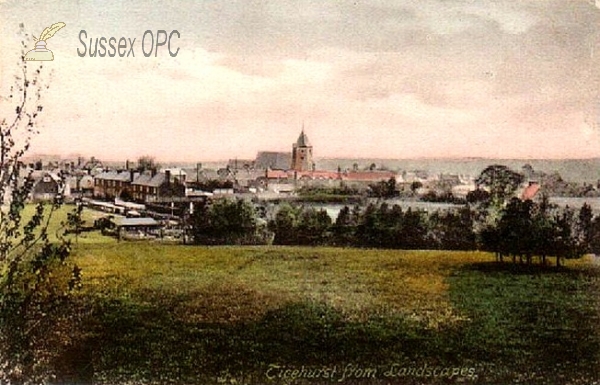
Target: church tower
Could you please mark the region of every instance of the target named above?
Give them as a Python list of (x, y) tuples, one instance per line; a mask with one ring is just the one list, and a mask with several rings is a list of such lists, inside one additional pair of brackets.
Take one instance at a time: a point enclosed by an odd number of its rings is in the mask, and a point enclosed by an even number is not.
[(291, 169), (295, 171), (313, 171), (312, 151), (312, 147), (309, 142), (308, 138), (304, 132), (304, 129), (302, 129), (301, 133), (297, 140), (293, 145), (292, 152), (292, 160)]

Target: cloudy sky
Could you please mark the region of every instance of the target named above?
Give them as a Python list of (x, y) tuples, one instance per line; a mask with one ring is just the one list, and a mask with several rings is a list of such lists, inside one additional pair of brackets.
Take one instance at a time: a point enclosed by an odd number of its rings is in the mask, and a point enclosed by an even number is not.
[[(33, 146), (34, 152), (94, 155), (102, 159), (121, 160), (151, 154), (162, 160), (188, 161), (251, 158), (260, 150), (289, 151), (303, 124), (318, 157), (358, 157), (401, 158), (426, 157), (579, 158), (600, 156), (600, 11), (590, 0), (527, 1), (457, 0), (343, 1), (240, 0), (168, 1), (44, 1), (0, 0), (0, 65), (3, 94), (18, 70), (20, 22), (36, 37), (46, 27), (61, 20), (66, 26), (47, 42), (56, 59), (44, 65), (53, 72), (45, 98), (42, 131)], [(100, 37), (135, 38), (134, 57), (79, 57), (76, 50), (84, 51), (79, 36), (81, 30), (87, 31), (86, 45)], [(173, 59), (162, 46), (157, 57), (143, 57), (141, 43), (144, 30), (178, 30), (182, 36), (171, 44), (180, 51)]]

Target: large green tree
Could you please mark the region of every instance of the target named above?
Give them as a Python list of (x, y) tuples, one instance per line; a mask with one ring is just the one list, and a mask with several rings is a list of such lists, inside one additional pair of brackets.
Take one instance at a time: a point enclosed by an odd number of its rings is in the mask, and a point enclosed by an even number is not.
[(323, 209), (318, 210), (312, 207), (305, 207), (293, 206), (284, 202), (281, 206), (275, 216), (269, 223), (269, 229), (274, 232), (274, 243), (284, 245), (321, 245), (328, 244), (331, 239), (332, 221), (327, 212)]
[(257, 213), (252, 203), (242, 199), (229, 199), (223, 198), (216, 200), (210, 204), (198, 204), (192, 216), (192, 232), (196, 243), (201, 244), (249, 244), (264, 243), (263, 234), (259, 231), (262, 230), (259, 222)]
[(293, 245), (298, 244), (298, 235), (297, 228), (299, 224), (301, 211), (300, 207), (295, 207), (287, 203), (282, 203), (274, 217), (268, 224), (269, 228), (274, 234), (274, 243), (280, 245)]
[(477, 190), (482, 190), (487, 193), (472, 194), (471, 198), (476, 196), (481, 203), (484, 210), (486, 210), (488, 225), (494, 223), (499, 217), (504, 206), (508, 200), (512, 198), (517, 190), (524, 180), (524, 176), (504, 165), (496, 165), (489, 165), (481, 172), (476, 181)]
[(508, 198), (512, 196), (524, 180), (523, 174), (517, 172), (504, 165), (490, 165), (482, 171), (476, 180), (476, 185), (479, 187), (486, 187), (491, 196), (491, 199), (498, 200), (503, 203)]
[(323, 208), (318, 210), (312, 207), (302, 210), (298, 227), (299, 243), (305, 245), (323, 245), (328, 242), (330, 235), (329, 233), (331, 228), (332, 222), (331, 218)]

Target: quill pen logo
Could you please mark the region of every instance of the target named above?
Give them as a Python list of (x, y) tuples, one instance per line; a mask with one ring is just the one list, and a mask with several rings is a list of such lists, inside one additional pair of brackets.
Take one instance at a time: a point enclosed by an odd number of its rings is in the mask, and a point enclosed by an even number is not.
[(67, 25), (63, 22), (58, 22), (49, 27), (45, 28), (41, 35), (37, 38), (34, 37), (36, 40), (35, 48), (31, 50), (25, 55), (24, 60), (27, 61), (53, 61), (54, 59), (53, 52), (46, 48), (46, 41), (52, 37), (59, 30)]

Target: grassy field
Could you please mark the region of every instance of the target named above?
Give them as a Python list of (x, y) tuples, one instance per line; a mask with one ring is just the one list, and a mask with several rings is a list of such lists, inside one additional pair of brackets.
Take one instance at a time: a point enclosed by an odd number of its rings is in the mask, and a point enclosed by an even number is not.
[(600, 264), (590, 257), (579, 261), (568, 261), (566, 269), (527, 267), (496, 263), (487, 253), (428, 251), (404, 251), (285, 247), (211, 247), (171, 246), (148, 243), (118, 243), (86, 242), (76, 247), (74, 260), (83, 270), (84, 285), (77, 298), (79, 309), (84, 316), (72, 330), (70, 343), (57, 349), (61, 353), (56, 365), (64, 382), (139, 383), (319, 384), (324, 383), (368, 384), (435, 384), (458, 383), (502, 384), (517, 382), (532, 384), (588, 384), (599, 380), (600, 344)]
[[(58, 234), (63, 234), (66, 228), (66, 222), (68, 217), (68, 213), (74, 213), (76, 208), (71, 204), (64, 204), (52, 212), (48, 224), (48, 233), (51, 240), (56, 240)], [(83, 232), (75, 239), (74, 235), (69, 236), (74, 242), (86, 244), (91, 243), (116, 243), (116, 238), (102, 236), (97, 230), (92, 232)], [(93, 226), (94, 220), (109, 214), (85, 208), (82, 212), (83, 227)], [(27, 204), (22, 214), (24, 223), (33, 216), (36, 210), (36, 205), (32, 204)], [(52, 210), (51, 204), (44, 207), (44, 212), (47, 217)]]

